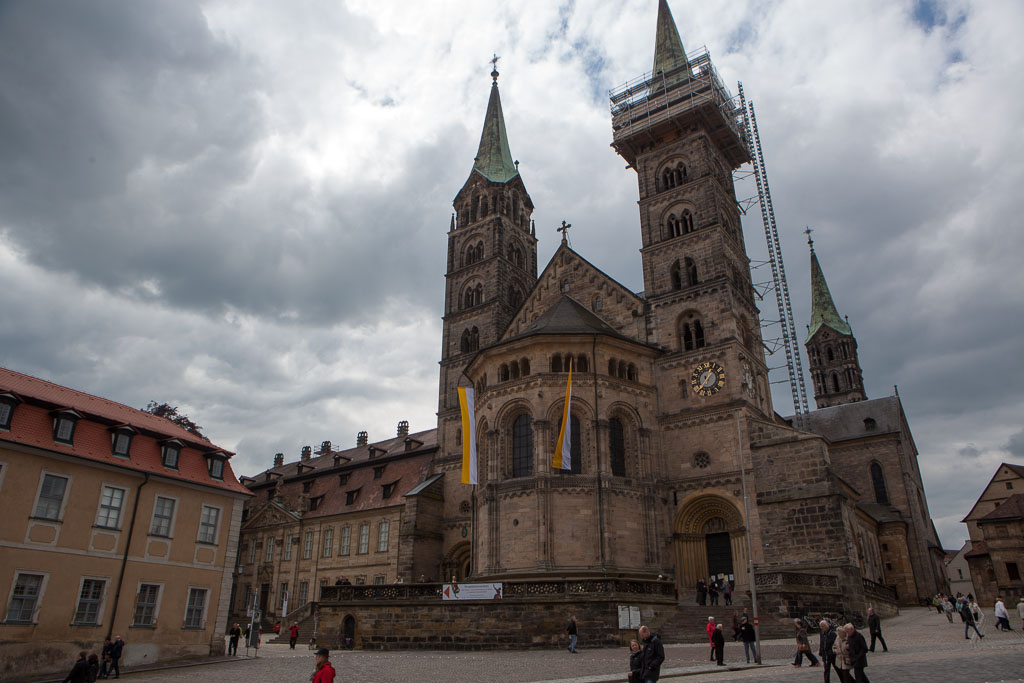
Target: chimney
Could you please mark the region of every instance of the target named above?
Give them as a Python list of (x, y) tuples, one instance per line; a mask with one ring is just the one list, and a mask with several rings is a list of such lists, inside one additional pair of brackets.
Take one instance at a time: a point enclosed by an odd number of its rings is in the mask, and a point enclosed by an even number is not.
[(330, 440), (324, 440), (321, 445), (320, 450), (320, 454), (326, 454), (331, 452), (331, 447), (332, 445)]
[(311, 456), (311, 446), (307, 445), (302, 447), (301, 452), (301, 461), (308, 461)]
[(408, 436), (409, 430), (409, 424), (407, 420), (403, 420), (398, 423), (397, 428), (397, 437), (403, 437)]
[(284, 453), (276, 453), (274, 456), (273, 466), (276, 467), (274, 468), (283, 466), (284, 462)]
[(362, 446), (366, 446), (368, 443), (368, 431), (361, 431), (357, 435), (356, 447)]

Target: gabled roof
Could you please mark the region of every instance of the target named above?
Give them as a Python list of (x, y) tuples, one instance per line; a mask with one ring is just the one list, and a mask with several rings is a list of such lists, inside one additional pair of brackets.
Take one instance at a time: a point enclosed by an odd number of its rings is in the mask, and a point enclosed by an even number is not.
[[(845, 404), (814, 410), (807, 415), (807, 431), (822, 435), (833, 442), (900, 432), (902, 420), (899, 398), (894, 396), (880, 398)], [(864, 422), (869, 419), (874, 420), (874, 429), (868, 430)], [(787, 420), (795, 419), (791, 415)]]
[(807, 340), (808, 342), (822, 326), (826, 326), (842, 334), (852, 335), (852, 330), (848, 323), (840, 316), (833, 301), (824, 275), (811, 243), (811, 283), (812, 309)]
[(534, 321), (526, 326), (523, 332), (509, 339), (509, 341), (530, 336), (549, 334), (601, 334), (618, 338), (633, 342), (633, 340), (621, 334), (610, 325), (569, 296), (563, 294), (557, 302), (549, 308)]
[(506, 183), (518, 174), (518, 170), (513, 161), (509, 147), (496, 78), (498, 72), (494, 72), (495, 81), (492, 86), (477, 154), (474, 163), (473, 169), (492, 182)]
[[(0, 442), (6, 441), (64, 454), (107, 465), (201, 485), (236, 493), (249, 494), (248, 490), (237, 481), (228, 460), (233, 454), (187, 431), (169, 420), (129, 406), (4, 368), (0, 368), (0, 393), (12, 393), (24, 402), (14, 410), (9, 432), (0, 432)], [(52, 414), (53, 410), (72, 410), (81, 416), (76, 425), (72, 444), (54, 442)], [(132, 427), (136, 432), (132, 439), (129, 458), (115, 456), (111, 450), (111, 429), (123, 426)], [(176, 470), (164, 467), (161, 458), (161, 445), (169, 440), (177, 440), (182, 446)], [(205, 454), (217, 454), (225, 458), (222, 480), (210, 477)]]
[[(1005, 468), (1019, 476), (1024, 477), (1024, 466), (1007, 463), (1001, 463), (987, 483), (983, 488), (981, 493), (969, 512), (960, 522), (965, 523), (969, 521), (978, 521), (971, 518), (975, 510), (982, 501), (981, 498), (984, 494), (992, 485), (1001, 470)], [(983, 501), (987, 503), (992, 501)]]
[(996, 508), (976, 521), (980, 524), (984, 522), (1020, 519), (1024, 518), (1024, 494), (1015, 494), (1000, 502)]

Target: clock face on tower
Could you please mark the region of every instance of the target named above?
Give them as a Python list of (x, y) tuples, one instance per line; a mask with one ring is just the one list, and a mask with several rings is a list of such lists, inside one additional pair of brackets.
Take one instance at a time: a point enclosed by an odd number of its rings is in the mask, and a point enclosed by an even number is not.
[(695, 393), (701, 396), (706, 397), (714, 395), (723, 388), (726, 379), (724, 369), (716, 362), (710, 361), (699, 364), (694, 370), (691, 379), (691, 385)]

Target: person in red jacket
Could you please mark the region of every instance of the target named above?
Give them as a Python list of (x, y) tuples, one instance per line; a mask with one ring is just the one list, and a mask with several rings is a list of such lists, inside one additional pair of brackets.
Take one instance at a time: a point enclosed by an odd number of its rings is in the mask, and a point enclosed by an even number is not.
[(333, 683), (335, 678), (335, 671), (329, 660), (329, 650), (326, 648), (319, 648), (316, 653), (316, 669), (313, 675), (312, 683)]
[(715, 661), (715, 648), (713, 636), (716, 629), (715, 617), (709, 616), (707, 625), (706, 626), (706, 632), (709, 639), (709, 644), (711, 648), (711, 653), (710, 660)]
[(293, 622), (289, 630), (289, 637), (290, 649), (295, 649), (295, 648), (299, 633), (299, 627), (297, 622)]

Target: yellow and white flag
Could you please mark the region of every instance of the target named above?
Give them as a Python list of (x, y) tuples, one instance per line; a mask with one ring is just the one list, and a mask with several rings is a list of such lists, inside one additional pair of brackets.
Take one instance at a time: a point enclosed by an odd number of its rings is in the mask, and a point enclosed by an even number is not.
[(461, 414), (462, 436), (462, 447), (463, 453), (461, 483), (476, 485), (478, 481), (477, 458), (475, 431), (474, 389), (470, 387), (458, 387), (458, 394)]
[(562, 424), (557, 443), (553, 460), (553, 467), (557, 469), (572, 470), (571, 453), (571, 445), (572, 441), (570, 408), (571, 402), (572, 359), (569, 359), (569, 371), (566, 390)]

